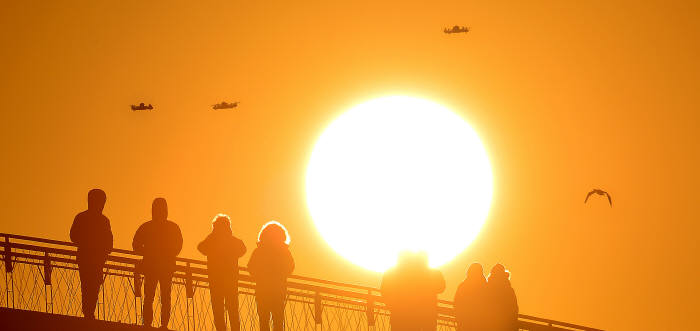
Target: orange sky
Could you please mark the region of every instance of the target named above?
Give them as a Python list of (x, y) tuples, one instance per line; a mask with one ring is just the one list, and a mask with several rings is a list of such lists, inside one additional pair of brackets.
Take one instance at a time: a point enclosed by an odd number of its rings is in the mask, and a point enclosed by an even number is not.
[[(211, 217), (222, 211), (234, 218), (234, 230), (252, 249), (259, 226), (273, 218), (288, 225), (299, 274), (376, 286), (381, 276), (353, 266), (335, 254), (315, 231), (304, 202), (304, 171), (315, 140), (330, 121), (350, 106), (380, 95), (401, 94), (432, 99), (458, 112), (479, 132), (493, 164), (495, 191), (491, 213), (477, 240), (454, 261), (442, 268), (449, 286), (443, 298), (451, 298), (469, 263), (480, 260), (487, 268), (500, 261), (510, 268), (522, 313), (613, 330), (687, 330), (696, 325), (699, 261), (697, 257), (700, 226), (693, 215), (700, 197), (699, 101), (696, 90), (700, 79), (700, 3), (691, 1), (552, 1), (506, 2), (496, 1), (354, 2), (170, 1), (4, 1), (0, 13), (0, 84), (1, 210), (0, 231), (67, 240), (72, 216), (84, 209), (87, 190), (98, 186), (108, 193), (105, 214), (111, 219), (116, 247), (128, 248), (136, 227), (150, 217), (150, 203), (157, 195), (169, 199), (171, 219), (179, 223), (186, 237), (182, 256), (200, 258), (194, 247), (208, 233)], [(610, 191), (614, 208), (598, 197), (584, 206), (585, 193), (595, 186)], [(241, 100), (237, 111), (211, 111), (211, 103)], [(456, 24), (471, 26), (468, 35), (444, 35), (442, 28)], [(153, 103), (156, 112), (133, 113), (127, 106), (137, 102)]]

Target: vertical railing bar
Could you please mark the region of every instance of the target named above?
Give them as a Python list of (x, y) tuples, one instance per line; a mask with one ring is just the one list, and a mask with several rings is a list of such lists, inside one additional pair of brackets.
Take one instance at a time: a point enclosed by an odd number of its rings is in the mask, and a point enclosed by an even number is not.
[(107, 309), (105, 294), (105, 290), (106, 288), (104, 284), (105, 284), (107, 276), (108, 276), (106, 272), (105, 273), (105, 268), (103, 268), (102, 282), (101, 286), (102, 292), (102, 319), (106, 321), (107, 320), (107, 316), (106, 307)]
[(5, 304), (7, 308), (10, 308), (10, 291), (11, 291), (9, 283), (9, 277), (12, 277), (12, 273), (7, 271), (6, 270), (4, 274), (5, 276), (6, 296), (6, 300)]

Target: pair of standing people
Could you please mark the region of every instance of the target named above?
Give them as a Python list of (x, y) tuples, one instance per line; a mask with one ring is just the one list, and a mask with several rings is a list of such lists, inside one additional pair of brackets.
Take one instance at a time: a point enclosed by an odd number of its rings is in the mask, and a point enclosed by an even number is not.
[(454, 300), (454, 304), (458, 331), (518, 331), (518, 308), (516, 296), (509, 279), (510, 274), (503, 265), (497, 264), (493, 267), (487, 281), (484, 276), (482, 266), (478, 263), (473, 263), (468, 269), (466, 278), (458, 287)]
[[(294, 268), (294, 261), (288, 248), (290, 238), (282, 225), (274, 221), (268, 223), (263, 226), (258, 236), (257, 247), (253, 252), (248, 264), (248, 269), (255, 282), (255, 295), (261, 331), (269, 331), (271, 319), (274, 331), (284, 331), (284, 311), (286, 292), (286, 280)], [(232, 234), (229, 217), (223, 214), (218, 214), (212, 224), (212, 232), (198, 246), (198, 251), (207, 256), (211, 301), (216, 329), (220, 331), (226, 331), (226, 322), (224, 316), (224, 310), (228, 311), (229, 322), (232, 330), (239, 330), (240, 326), (238, 307), (238, 259), (245, 254), (246, 248), (243, 242)]]
[[(143, 255), (143, 259), (138, 267), (145, 277), (144, 286), (143, 319), (144, 325), (151, 326), (153, 318), (153, 304), (156, 286), (160, 283), (161, 295), (161, 327), (166, 328), (170, 317), (172, 276), (175, 270), (175, 261), (182, 248), (183, 241), (179, 225), (167, 219), (168, 212), (166, 199), (156, 198), (152, 205), (152, 220), (146, 222), (139, 227), (134, 236), (132, 244), (134, 252)], [(113, 237), (109, 219), (102, 214), (106, 200), (106, 193), (99, 189), (93, 189), (88, 194), (88, 210), (81, 212), (75, 217), (70, 230), (70, 238), (78, 247), (77, 260), (81, 285), (83, 315), (89, 319), (95, 319), (95, 311), (99, 289), (104, 280), (103, 271), (107, 256), (113, 247)]]

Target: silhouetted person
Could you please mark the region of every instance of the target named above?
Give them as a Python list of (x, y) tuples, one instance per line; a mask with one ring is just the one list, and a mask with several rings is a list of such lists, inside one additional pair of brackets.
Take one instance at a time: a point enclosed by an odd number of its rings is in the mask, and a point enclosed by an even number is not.
[(248, 269), (256, 284), (255, 293), (261, 331), (270, 331), (270, 318), (272, 318), (274, 331), (284, 331), (284, 313), (287, 277), (291, 274), (295, 266), (294, 261), (288, 247), (289, 239), (286, 230), (278, 223), (273, 221), (265, 224), (259, 233), (257, 247), (253, 252), (248, 264)]
[(460, 284), (454, 298), (454, 305), (458, 331), (482, 331), (486, 329), (484, 301), (486, 297), (486, 289), (487, 283), (483, 273), (483, 267), (478, 263), (472, 263), (468, 269), (465, 280)]
[(197, 247), (200, 252), (207, 256), (207, 267), (209, 276), (210, 294), (215, 325), (217, 330), (226, 331), (226, 321), (224, 317), (224, 307), (228, 312), (228, 316), (232, 331), (240, 329), (240, 324), (238, 310), (238, 259), (246, 253), (244, 242), (232, 235), (230, 219), (227, 215), (219, 214), (212, 223), (212, 232)]
[(518, 326), (517, 320), (519, 311), (516, 296), (509, 279), (510, 275), (502, 264), (496, 264), (492, 269), (486, 286), (487, 296), (486, 306), (488, 311), (488, 330), (497, 331), (518, 331)]
[(384, 274), (380, 290), (391, 314), (390, 321), (392, 330), (437, 330), (437, 295), (445, 290), (445, 282), (441, 272), (428, 268), (427, 257), (423, 254), (404, 253), (400, 255), (397, 265)]
[(113, 246), (113, 238), (109, 219), (102, 214), (106, 199), (106, 193), (99, 189), (94, 189), (88, 192), (88, 209), (76, 215), (70, 230), (70, 240), (78, 245), (77, 256), (77, 262), (79, 269), (79, 275), (81, 283), (82, 301), (82, 311), (85, 318), (94, 319), (94, 315), (100, 287), (103, 281), (103, 268), (107, 257)]
[(179, 225), (167, 219), (168, 212), (166, 199), (161, 198), (155, 198), (152, 205), (152, 220), (146, 222), (139, 227), (134, 236), (132, 244), (134, 252), (144, 256), (140, 266), (145, 277), (144, 286), (143, 321), (144, 325), (151, 326), (153, 318), (153, 303), (157, 284), (160, 284), (161, 304), (161, 327), (166, 329), (170, 317), (172, 276), (176, 266), (176, 258), (181, 250), (183, 241)]

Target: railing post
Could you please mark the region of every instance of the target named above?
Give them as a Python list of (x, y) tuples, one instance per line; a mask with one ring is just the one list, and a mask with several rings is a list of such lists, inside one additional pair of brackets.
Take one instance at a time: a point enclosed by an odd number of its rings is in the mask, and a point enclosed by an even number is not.
[(368, 327), (374, 327), (375, 325), (374, 312), (374, 302), (371, 290), (368, 290), (366, 313), (368, 323)]
[(15, 308), (14, 284), (13, 271), (14, 268), (12, 260), (12, 255), (9, 235), (5, 235), (4, 238), (5, 239), (3, 244), (4, 252), (5, 281), (6, 283), (6, 303), (8, 308), (10, 308), (10, 301), (11, 303), (11, 308)]
[(48, 252), (44, 252), (44, 259), (43, 263), (44, 269), (44, 284), (47, 285), (52, 285), (51, 279), (52, 271), (52, 266), (50, 261), (50, 257)]
[(4, 259), (5, 269), (6, 273), (12, 273), (13, 269), (13, 265), (11, 255), (12, 255), (9, 236), (5, 234), (4, 239), (5, 239), (3, 244), (4, 250)]
[(314, 301), (314, 313), (315, 311), (314, 317), (315, 323), (318, 325), (322, 325), (322, 313), (323, 311), (322, 298), (318, 290), (315, 294)]
[[(192, 276), (191, 266), (190, 262), (186, 262), (185, 281), (186, 296), (187, 308), (186, 306), (187, 312), (187, 325), (189, 330), (191, 324), (193, 331), (195, 328), (194, 319), (194, 302), (193, 298), (194, 294), (194, 289), (193, 285)], [(192, 302), (192, 317), (190, 320), (190, 302)]]
[(142, 286), (142, 280), (141, 275), (139, 269), (139, 262), (136, 262), (134, 266), (133, 276), (134, 286), (134, 296), (135, 320), (134, 324), (137, 325), (139, 324), (139, 318), (141, 314), (139, 314), (139, 309), (142, 309), (141, 301), (140, 299), (142, 296), (141, 288)]
[(44, 274), (45, 296), (45, 306), (46, 312), (53, 312), (53, 302), (52, 279), (52, 267), (48, 251), (44, 252), (43, 270)]

